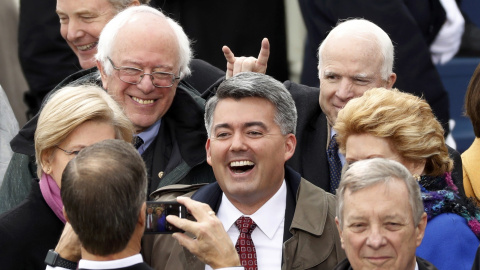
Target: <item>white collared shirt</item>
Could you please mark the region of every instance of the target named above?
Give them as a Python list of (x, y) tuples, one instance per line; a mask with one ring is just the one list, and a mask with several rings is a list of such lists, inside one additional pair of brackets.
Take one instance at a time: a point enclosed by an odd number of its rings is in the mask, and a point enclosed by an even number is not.
[[(280, 269), (282, 262), (282, 254), (286, 201), (287, 191), (285, 179), (278, 191), (259, 209), (253, 215), (244, 215), (251, 218), (257, 224), (257, 228), (252, 233), (252, 239), (256, 248), (258, 269)], [(231, 239), (234, 245), (235, 245), (239, 235), (239, 231), (235, 224), (236, 220), (243, 215), (228, 199), (223, 193), (221, 203), (217, 215)], [(205, 270), (211, 270), (212, 268), (206, 264)]]
[[(78, 269), (82, 268), (87, 269), (114, 269), (123, 268), (144, 262), (143, 261), (141, 254), (137, 254), (132, 256), (121, 259), (109, 261), (94, 261), (81, 259), (78, 264)], [(52, 267), (47, 264), (46, 270), (71, 270), (61, 267)]]
[(142, 257), (139, 253), (135, 255), (121, 259), (109, 261), (97, 261), (85, 260), (83, 259), (79, 261), (78, 268), (91, 269), (114, 269), (123, 268), (137, 264), (142, 263), (143, 261)]

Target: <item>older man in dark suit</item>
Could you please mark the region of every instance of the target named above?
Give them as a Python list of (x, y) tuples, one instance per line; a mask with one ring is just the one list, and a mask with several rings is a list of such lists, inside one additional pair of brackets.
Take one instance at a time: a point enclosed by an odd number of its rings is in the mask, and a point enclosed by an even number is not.
[[(345, 161), (344, 156), (339, 152), (335, 137), (336, 133), (332, 128), (335, 123), (338, 112), (350, 99), (361, 96), (366, 90), (376, 87), (391, 88), (396, 81), (397, 75), (393, 72), (394, 50), (392, 42), (386, 32), (372, 22), (362, 19), (350, 19), (339, 24), (333, 29), (329, 33), (318, 49), (318, 75), (320, 82), (320, 89), (313, 88), (288, 81), (284, 83), (294, 99), (298, 112), (297, 135), (297, 147), (294, 155), (287, 163), (304, 177), (316, 185), (327, 191), (334, 193), (340, 181), (340, 174)], [(251, 57), (235, 57), (228, 47), (224, 47), (223, 51), (227, 60), (227, 77), (245, 71), (265, 72), (269, 54), (269, 43), (264, 41), (258, 59)], [(452, 176), (460, 191), (464, 195), (463, 186), (461, 160), (458, 152), (449, 148), (450, 153), (456, 164)]]

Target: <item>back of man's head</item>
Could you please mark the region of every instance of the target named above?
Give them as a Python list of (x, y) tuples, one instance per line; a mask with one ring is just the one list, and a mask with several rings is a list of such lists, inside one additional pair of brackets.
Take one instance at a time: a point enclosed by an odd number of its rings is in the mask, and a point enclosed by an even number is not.
[(67, 217), (83, 246), (86, 251), (97, 256), (104, 256), (120, 252), (126, 247), (137, 225), (146, 196), (147, 178), (144, 162), (136, 150), (131, 144), (118, 140), (106, 140), (84, 148), (77, 157), (70, 161), (63, 172), (61, 194)]
[[(364, 19), (350, 19), (345, 21), (339, 22), (335, 28), (333, 28), (321, 44), (318, 51), (318, 58), (319, 60), (318, 69), (320, 73), (322, 68), (323, 53), (325, 46), (330, 43), (334, 45), (339, 38), (343, 38), (353, 39), (353, 38), (362, 39), (370, 41), (375, 48), (382, 56), (383, 60), (383, 64), (381, 68), (382, 78), (386, 81), (393, 71), (394, 54), (394, 50), (392, 42), (387, 33), (374, 23)], [(341, 41), (344, 42), (344, 39)]]

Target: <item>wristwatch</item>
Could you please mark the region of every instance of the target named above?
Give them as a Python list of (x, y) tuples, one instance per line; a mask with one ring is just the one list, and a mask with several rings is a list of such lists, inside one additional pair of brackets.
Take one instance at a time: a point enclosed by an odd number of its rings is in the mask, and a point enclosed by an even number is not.
[(55, 250), (51, 249), (50, 249), (47, 254), (46, 258), (45, 259), (45, 263), (53, 267), (61, 267), (69, 269), (76, 269), (78, 264), (72, 261), (62, 258)]

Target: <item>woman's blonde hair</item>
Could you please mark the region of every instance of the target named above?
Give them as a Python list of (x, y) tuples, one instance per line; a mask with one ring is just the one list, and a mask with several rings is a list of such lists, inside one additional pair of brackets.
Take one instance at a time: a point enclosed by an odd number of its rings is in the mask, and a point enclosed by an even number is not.
[(453, 163), (448, 153), (444, 138), (444, 130), (433, 114), (431, 108), (425, 100), (410, 94), (401, 92), (397, 89), (374, 88), (365, 92), (363, 96), (350, 100), (347, 104), (339, 113), (334, 128), (337, 133), (337, 140), (341, 152), (345, 153), (346, 141), (350, 135), (361, 134), (369, 134), (376, 137), (385, 138), (389, 141), (391, 146), (402, 159), (415, 163), (425, 161), (425, 174), (433, 176), (438, 176), (452, 170)]
[(116, 139), (121, 139), (131, 144), (133, 136), (133, 127), (130, 121), (125, 115), (117, 103), (100, 87), (95, 85), (81, 85), (79, 86), (67, 86), (59, 90), (50, 96), (40, 114), (34, 138), (35, 142), (35, 149), (37, 168), (37, 174), (40, 179), (42, 172), (42, 155), (51, 155), (55, 146), (59, 144), (76, 128), (87, 121), (97, 121), (109, 123), (114, 127)]

